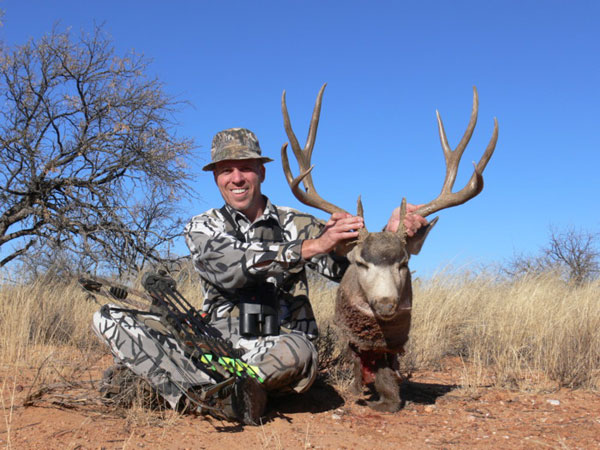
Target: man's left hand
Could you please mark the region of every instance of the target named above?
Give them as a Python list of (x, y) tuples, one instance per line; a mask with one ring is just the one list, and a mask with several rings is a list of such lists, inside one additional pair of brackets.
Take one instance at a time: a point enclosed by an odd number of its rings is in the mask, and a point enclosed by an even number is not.
[[(406, 209), (407, 213), (403, 221), (407, 236), (412, 237), (422, 227), (428, 224), (427, 219), (419, 215), (412, 213), (424, 204), (414, 205), (407, 202)], [(400, 221), (400, 206), (394, 209), (385, 229), (386, 231), (397, 232)]]

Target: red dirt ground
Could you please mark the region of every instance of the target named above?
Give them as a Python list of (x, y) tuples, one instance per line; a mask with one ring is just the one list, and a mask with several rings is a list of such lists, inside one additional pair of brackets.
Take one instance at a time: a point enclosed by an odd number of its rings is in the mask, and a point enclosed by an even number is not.
[[(489, 388), (479, 388), (476, 393), (456, 387), (459, 371), (450, 364), (441, 372), (422, 371), (414, 373), (412, 379), (403, 385), (404, 408), (398, 413), (377, 413), (355, 402), (356, 398), (342, 398), (332, 387), (319, 382), (305, 395), (282, 398), (270, 403), (265, 423), (258, 427), (242, 426), (200, 416), (138, 411), (118, 415), (103, 406), (88, 404), (60, 403), (55, 395), (48, 394), (35, 401), (33, 406), (23, 407), (23, 400), (29, 391), (35, 373), (21, 373), (14, 385), (12, 376), (0, 373), (0, 385), (4, 386), (3, 419), (0, 423), (0, 445), (7, 448), (98, 449), (129, 448), (201, 449), (308, 448), (338, 449), (407, 448), (509, 448), (513, 449), (550, 448), (600, 448), (600, 395), (586, 391), (561, 390), (545, 394), (514, 392)], [(107, 357), (93, 370), (96, 375), (110, 363)], [(86, 390), (90, 399), (98, 395), (91, 387)], [(13, 392), (15, 396), (12, 402), (9, 395)]]

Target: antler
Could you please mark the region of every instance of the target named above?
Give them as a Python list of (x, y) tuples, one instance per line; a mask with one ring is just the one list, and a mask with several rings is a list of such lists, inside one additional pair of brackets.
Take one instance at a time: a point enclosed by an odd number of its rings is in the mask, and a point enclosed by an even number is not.
[[(282, 146), (281, 151), (282, 163), (285, 176), (292, 191), (296, 198), (302, 203), (332, 214), (336, 212), (346, 212), (345, 210), (325, 200), (319, 196), (313, 183), (311, 172), (314, 166), (310, 166), (311, 162), (312, 152), (314, 147), (320, 114), (322, 99), (326, 83), (321, 88), (317, 97), (310, 124), (307, 140), (304, 149), (301, 149), (297, 139), (292, 128), (286, 104), (286, 93), (284, 89), (282, 96), (282, 112), (285, 130), (294, 154), (299, 165), (300, 175), (294, 178), (291, 171), (287, 154), (287, 142)], [(359, 213), (362, 217), (362, 205), (359, 197)], [(299, 188), (300, 181), (303, 183), (305, 190)]]
[(466, 130), (461, 140), (455, 150), (450, 149), (440, 114), (436, 110), (440, 138), (446, 162), (446, 175), (440, 194), (437, 198), (416, 210), (415, 213), (424, 217), (443, 209), (459, 205), (464, 203), (473, 198), (482, 191), (484, 182), (482, 174), (494, 151), (498, 137), (498, 123), (496, 118), (494, 118), (494, 128), (492, 136), (486, 149), (478, 164), (474, 165), (474, 171), (470, 179), (464, 188), (457, 192), (453, 193), (452, 190), (456, 177), (461, 157), (472, 136), (477, 121), (478, 109), (478, 94), (475, 86), (473, 89), (473, 106), (470, 120)]

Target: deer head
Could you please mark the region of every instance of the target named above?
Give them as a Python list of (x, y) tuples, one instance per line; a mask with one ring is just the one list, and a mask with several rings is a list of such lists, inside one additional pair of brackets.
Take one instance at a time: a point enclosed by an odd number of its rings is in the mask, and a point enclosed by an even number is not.
[[(404, 229), (403, 220), (406, 214), (406, 200), (402, 199), (399, 229), (394, 233), (388, 231), (369, 233), (365, 228), (361, 230), (357, 241), (350, 243), (353, 247), (348, 256), (351, 265), (342, 280), (340, 290), (354, 293), (350, 301), (365, 314), (373, 316), (384, 321), (393, 320), (399, 313), (410, 311), (412, 304), (412, 295), (410, 274), (408, 263), (410, 255), (418, 253), (427, 235), (437, 220), (436, 218), (414, 236), (408, 237)], [(473, 106), (469, 123), (463, 136), (455, 150), (450, 149), (440, 114), (436, 111), (440, 138), (446, 162), (446, 174), (442, 189), (437, 198), (419, 208), (415, 213), (425, 217), (443, 209), (462, 204), (478, 195), (483, 188), (483, 172), (494, 151), (498, 136), (498, 126), (496, 118), (493, 134), (485, 151), (466, 186), (457, 192), (452, 192), (461, 158), (475, 128), (478, 111), (478, 94), (474, 86)], [(282, 146), (281, 153), (283, 169), (290, 188), (297, 199), (304, 204), (311, 206), (331, 214), (345, 210), (321, 198), (316, 191), (312, 178), (311, 158), (316, 138), (323, 94), (326, 84), (324, 84), (318, 93), (310, 124), (308, 136), (304, 149), (301, 148), (293, 131), (287, 109), (285, 90), (282, 96), (282, 111), (285, 130), (299, 167), (300, 173), (296, 178), (292, 175), (287, 154), (287, 143)], [(357, 215), (363, 216), (363, 207), (359, 196), (357, 210)], [(304, 185), (304, 191), (300, 187), (300, 183)]]

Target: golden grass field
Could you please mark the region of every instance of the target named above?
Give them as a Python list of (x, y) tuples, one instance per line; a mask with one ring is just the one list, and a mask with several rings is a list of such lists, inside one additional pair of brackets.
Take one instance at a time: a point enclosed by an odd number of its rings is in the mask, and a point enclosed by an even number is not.
[[(405, 370), (439, 367), (443, 359), (449, 356), (461, 357), (465, 367), (462, 381), (463, 386), (490, 385), (520, 390), (545, 389), (550, 386), (595, 389), (600, 388), (600, 280), (578, 287), (566, 283), (552, 274), (510, 281), (488, 274), (442, 273), (426, 281), (414, 282), (413, 319), (409, 344), (403, 360)], [(0, 363), (4, 369), (51, 367), (54, 361), (76, 360), (94, 357), (108, 352), (91, 331), (91, 316), (100, 306), (87, 297), (77, 283), (52, 285), (39, 282), (27, 284), (4, 284), (0, 291)], [(312, 284), (313, 305), (322, 331), (332, 323), (335, 294), (335, 284), (317, 281)], [(198, 303), (197, 290), (193, 283), (185, 283), (180, 289), (191, 303)]]

